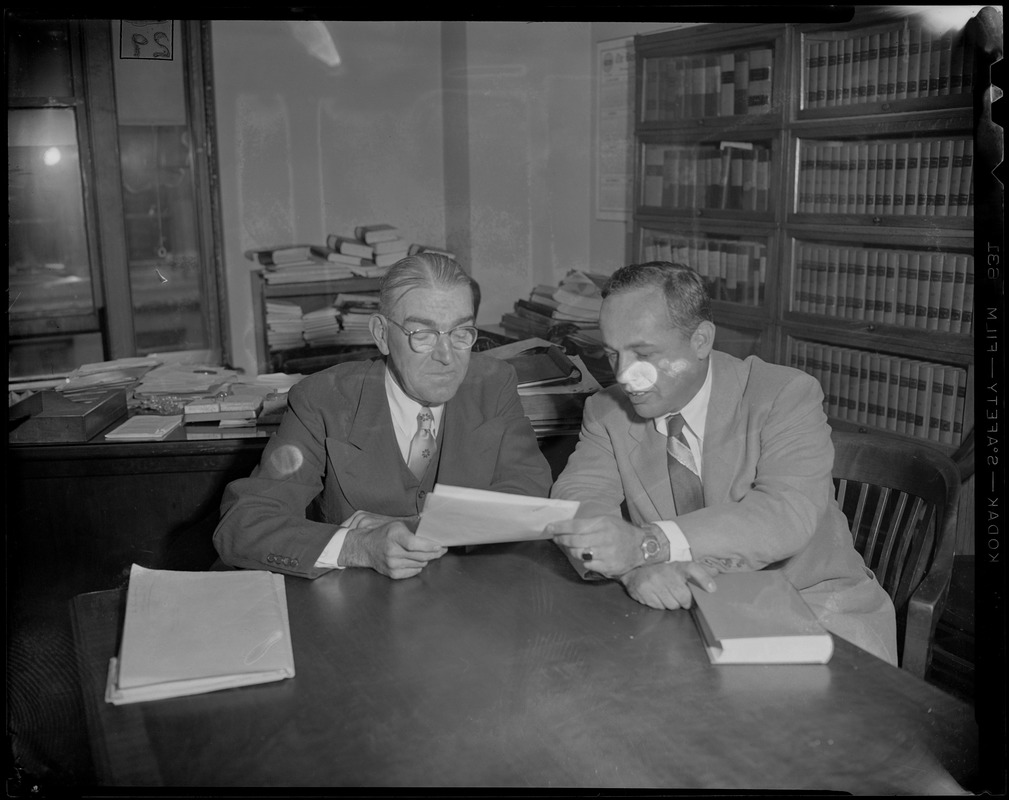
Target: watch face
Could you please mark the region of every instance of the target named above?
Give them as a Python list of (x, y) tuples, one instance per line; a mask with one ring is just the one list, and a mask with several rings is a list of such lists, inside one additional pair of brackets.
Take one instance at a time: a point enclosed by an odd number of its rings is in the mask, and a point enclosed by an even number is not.
[(646, 558), (652, 557), (658, 554), (660, 548), (658, 541), (654, 538), (649, 537), (645, 539), (642, 545)]

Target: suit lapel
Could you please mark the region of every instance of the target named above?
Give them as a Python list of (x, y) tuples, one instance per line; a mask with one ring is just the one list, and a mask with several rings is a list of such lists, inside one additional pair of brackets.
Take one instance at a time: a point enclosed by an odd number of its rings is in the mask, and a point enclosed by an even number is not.
[[(645, 496), (653, 503), (657, 519), (672, 519), (675, 515), (675, 508), (668, 472), (665, 437), (656, 430), (653, 420), (642, 420), (631, 413), (627, 415), (629, 427), (628, 434), (632, 442), (632, 446), (628, 454), (628, 460), (643, 487)], [(640, 506), (642, 499), (638, 498), (634, 501)]]
[[(385, 390), (385, 365), (383, 360), (376, 360), (369, 369), (363, 381), (357, 409), (345, 442), (330, 439), (330, 446), (340, 452), (334, 453), (333, 464), (339, 476), (340, 485), (347, 499), (357, 508), (381, 508), (384, 498), (406, 493), (406, 480), (413, 477), (402, 458), (396, 439)], [(393, 482), (402, 486), (402, 492), (391, 489)]]
[(740, 458), (739, 449), (745, 445), (744, 439), (738, 435), (737, 427), (740, 422), (740, 405), (742, 397), (742, 377), (735, 361), (717, 351), (712, 351), (710, 365), (712, 372), (712, 384), (705, 426), (703, 449), (702, 482), (706, 502), (717, 502), (727, 496)]
[(472, 487), (490, 485), (493, 481), (493, 475), (497, 460), (497, 454), (504, 431), (504, 424), (500, 418), (484, 419), (472, 395), (473, 389), (466, 380), (461, 386), (457, 394), (446, 404), (443, 416), (437, 480), (443, 484)]

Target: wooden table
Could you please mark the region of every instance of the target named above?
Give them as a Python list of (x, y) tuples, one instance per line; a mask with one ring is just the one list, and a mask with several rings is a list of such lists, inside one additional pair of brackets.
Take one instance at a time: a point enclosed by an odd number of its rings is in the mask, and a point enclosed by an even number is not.
[(115, 651), (124, 600), (121, 590), (78, 595), (73, 602), (74, 634), (96, 768), (103, 784), (183, 786), (589, 787), (835, 790), (871, 794), (956, 792), (976, 769), (977, 731), (969, 706), (839, 639), (828, 666), (711, 666), (689, 612), (652, 610), (631, 600), (617, 582), (582, 583), (552, 542), (488, 546), (433, 562), (416, 578), (395, 582), (367, 569), (332, 572), (314, 581), (286, 578), (297, 676), (278, 683), (118, 707), (102, 700), (108, 660)]

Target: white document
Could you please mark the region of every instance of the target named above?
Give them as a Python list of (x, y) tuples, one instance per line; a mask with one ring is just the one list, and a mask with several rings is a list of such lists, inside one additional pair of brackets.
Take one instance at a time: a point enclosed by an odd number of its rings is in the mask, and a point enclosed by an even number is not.
[(427, 496), (416, 534), (446, 546), (486, 544), (551, 538), (542, 531), (548, 523), (574, 518), (579, 506), (579, 501), (544, 498), (436, 484), (434, 490)]
[(131, 570), (120, 655), (110, 661), (105, 700), (115, 705), (189, 695), (291, 678), (295, 675), (288, 616), (284, 575), (264, 571), (192, 572), (147, 569), (134, 564)]

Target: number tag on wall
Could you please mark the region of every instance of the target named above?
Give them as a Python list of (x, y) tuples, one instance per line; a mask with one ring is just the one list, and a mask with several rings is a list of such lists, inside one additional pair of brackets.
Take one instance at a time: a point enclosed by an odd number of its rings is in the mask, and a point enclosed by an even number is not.
[(119, 54), (121, 59), (164, 60), (173, 60), (173, 20), (121, 20)]

